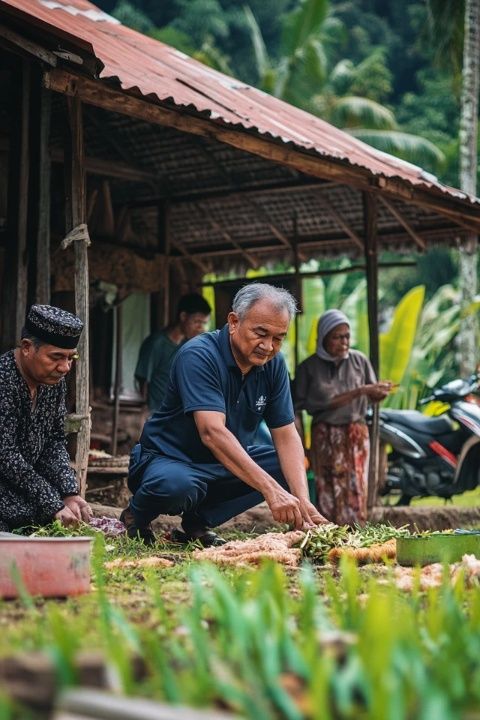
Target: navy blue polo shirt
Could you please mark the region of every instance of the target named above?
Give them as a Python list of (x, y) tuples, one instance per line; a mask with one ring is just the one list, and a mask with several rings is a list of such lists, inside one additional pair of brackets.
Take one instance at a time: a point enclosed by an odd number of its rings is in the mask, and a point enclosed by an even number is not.
[(145, 424), (140, 441), (144, 449), (153, 451), (184, 462), (203, 463), (219, 462), (201, 441), (192, 413), (201, 410), (222, 412), (226, 417), (226, 426), (245, 449), (252, 444), (254, 437), (262, 418), (271, 429), (281, 427), (293, 422), (294, 417), (289, 378), (284, 358), (280, 353), (263, 366), (251, 368), (244, 378), (232, 355), (228, 330), (226, 325), (222, 330), (203, 334), (187, 342), (176, 354), (172, 365), (166, 394), (160, 411), (155, 413)]

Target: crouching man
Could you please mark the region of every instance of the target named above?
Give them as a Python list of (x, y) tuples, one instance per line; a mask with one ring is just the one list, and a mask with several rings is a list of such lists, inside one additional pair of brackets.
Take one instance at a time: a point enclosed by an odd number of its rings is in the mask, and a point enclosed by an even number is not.
[(65, 405), (65, 377), (70, 370), (76, 354), (76, 349), (84, 324), (74, 315), (58, 308), (46, 305), (33, 305), (27, 316), (19, 347), (0, 356), (0, 530), (9, 531), (27, 526), (47, 524), (58, 518), (64, 525), (72, 525), (82, 520), (88, 521), (91, 516), (90, 506), (80, 497), (74, 472), (71, 468), (64, 435)]
[[(300, 528), (309, 527), (326, 522), (309, 500), (302, 445), (295, 426), (288, 374), (283, 356), (278, 354), (296, 310), (294, 298), (286, 291), (265, 284), (255, 283), (244, 287), (235, 296), (227, 324), (222, 330), (206, 333), (191, 340), (179, 350), (173, 362), (163, 407), (146, 422), (139, 444), (132, 451), (128, 484), (134, 496), (121, 517), (130, 537), (138, 537), (148, 545), (155, 541), (150, 522), (160, 514), (180, 515), (183, 532), (176, 531), (175, 540), (182, 542), (197, 540), (205, 546), (219, 544), (224, 541), (211, 529), (266, 499), (274, 520)], [(273, 445), (253, 445), (257, 430), (263, 419), (270, 429)]]

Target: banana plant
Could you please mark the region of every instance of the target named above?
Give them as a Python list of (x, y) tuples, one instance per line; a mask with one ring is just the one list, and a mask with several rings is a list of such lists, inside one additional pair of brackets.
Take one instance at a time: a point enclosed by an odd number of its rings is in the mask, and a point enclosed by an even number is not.
[(380, 376), (397, 384), (401, 383), (408, 365), (414, 344), (418, 323), (424, 300), (425, 292), (424, 285), (412, 288), (402, 299), (395, 309), (391, 326), (388, 332), (380, 335)]

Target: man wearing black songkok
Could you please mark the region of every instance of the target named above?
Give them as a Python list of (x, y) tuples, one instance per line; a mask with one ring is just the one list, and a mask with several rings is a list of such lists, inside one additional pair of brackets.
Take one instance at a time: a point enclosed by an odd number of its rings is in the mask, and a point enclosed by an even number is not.
[(71, 468), (64, 435), (65, 405), (65, 378), (76, 356), (76, 348), (84, 325), (75, 315), (50, 305), (33, 305), (28, 312), (19, 347), (0, 356), (0, 530), (7, 531), (27, 526), (47, 524), (55, 519), (59, 520), (65, 525), (71, 525), (83, 520), (87, 522), (91, 515), (90, 506), (80, 497), (74, 472)]

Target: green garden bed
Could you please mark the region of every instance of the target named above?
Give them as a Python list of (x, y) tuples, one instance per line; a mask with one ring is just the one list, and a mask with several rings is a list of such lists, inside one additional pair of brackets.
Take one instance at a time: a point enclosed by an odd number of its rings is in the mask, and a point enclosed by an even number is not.
[[(288, 571), (272, 562), (258, 569), (237, 568), (222, 570), (192, 561), (190, 550), (163, 543), (152, 551), (124, 538), (107, 541), (106, 549), (100, 537), (94, 553), (94, 577), (91, 594), (65, 600), (35, 600), (28, 597), (0, 604), (0, 658), (43, 650), (55, 667), (58, 689), (78, 682), (76, 659), (82, 651), (100, 650), (120, 693), (194, 706), (216, 708), (253, 720), (326, 720), (335, 718), (392, 720), (437, 718), (455, 720), (480, 709), (480, 587), (466, 588), (461, 576), (453, 587), (447, 582), (439, 589), (401, 593), (394, 584), (392, 566), (369, 566), (360, 569), (347, 559), (338, 567), (309, 565)], [(104, 570), (104, 559), (135, 557), (160, 554), (174, 560), (173, 567), (163, 568)], [(22, 720), (41, 717), (33, 711), (13, 710), (5, 699), (0, 702), (0, 718)]]

